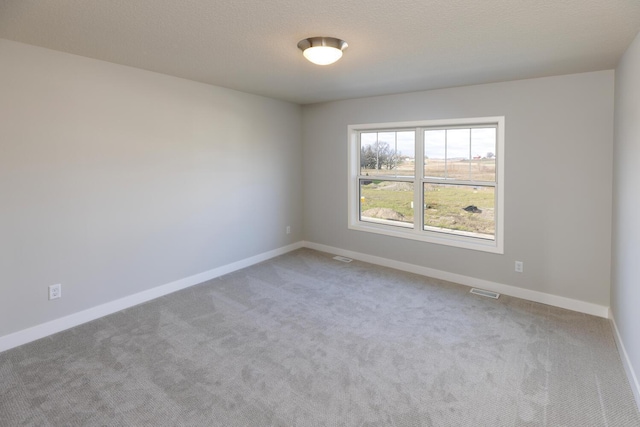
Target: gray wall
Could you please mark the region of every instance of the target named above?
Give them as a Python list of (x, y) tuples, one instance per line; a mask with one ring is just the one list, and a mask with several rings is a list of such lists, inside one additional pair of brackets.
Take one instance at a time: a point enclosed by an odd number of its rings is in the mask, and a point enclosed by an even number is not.
[[(360, 99), (303, 106), (304, 235), (308, 241), (473, 277), (607, 306), (609, 302), (611, 250), (611, 203), (614, 71), (588, 73)], [(497, 255), (347, 230), (347, 124), (489, 116), (506, 116), (505, 255)], [(524, 260), (525, 273), (519, 274), (514, 272), (514, 260)]]
[[(0, 330), (0, 336), (302, 240), (301, 197), (301, 108), (296, 105), (131, 68), (12, 42), (0, 39)], [(47, 286), (56, 283), (63, 284), (63, 299), (47, 302)], [(291, 225), (293, 234), (285, 235), (285, 225)]]
[(635, 374), (640, 375), (640, 274), (640, 48), (640, 33), (624, 56), (616, 70), (615, 103), (614, 183), (613, 202), (613, 232), (611, 306), (612, 312)]
[[(0, 336), (305, 239), (318, 243), (608, 306), (610, 298), (612, 150), (614, 72), (608, 71), (343, 101), (300, 107), (296, 105), (0, 39), (0, 284), (6, 297), (0, 298)], [(351, 231), (347, 229), (346, 160), (346, 128), (350, 123), (506, 115), (506, 181), (505, 256)], [(615, 257), (613, 302), (621, 329), (630, 335), (633, 311), (623, 305), (633, 295), (627, 280), (635, 265)], [(618, 123), (618, 163), (628, 162), (639, 132), (630, 118), (632, 107), (621, 107), (623, 112)], [(634, 226), (625, 208), (616, 210), (616, 247), (626, 254), (633, 236), (624, 233)], [(47, 285), (62, 282), (64, 298), (51, 302), (46, 299)], [(631, 76), (639, 61), (628, 59), (617, 72)], [(513, 273), (513, 260), (525, 261), (525, 274)], [(619, 194), (630, 194), (634, 190), (618, 183)], [(638, 361), (638, 341), (629, 344)], [(625, 84), (638, 90), (638, 79)], [(284, 226), (291, 225), (292, 235), (284, 235)], [(633, 175), (632, 165), (619, 171)], [(637, 47), (626, 56), (637, 57)]]

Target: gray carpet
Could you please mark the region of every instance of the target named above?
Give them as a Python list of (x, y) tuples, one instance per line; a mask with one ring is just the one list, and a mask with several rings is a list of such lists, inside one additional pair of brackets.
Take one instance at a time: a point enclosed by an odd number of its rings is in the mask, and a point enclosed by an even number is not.
[(497, 301), (469, 294), (469, 288), (355, 261), (347, 264), (333, 260), (329, 254), (303, 249), (0, 354), (0, 425), (75, 426), (575, 426), (640, 426), (640, 418), (607, 320), (504, 296)]

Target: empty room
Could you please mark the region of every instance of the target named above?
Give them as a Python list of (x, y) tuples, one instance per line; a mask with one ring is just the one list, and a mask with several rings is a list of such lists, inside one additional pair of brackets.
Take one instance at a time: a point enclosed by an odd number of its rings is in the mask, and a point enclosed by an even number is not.
[(640, 426), (640, 219), (640, 4), (637, 0), (441, 1), (338, 1), (0, 0), (0, 426)]

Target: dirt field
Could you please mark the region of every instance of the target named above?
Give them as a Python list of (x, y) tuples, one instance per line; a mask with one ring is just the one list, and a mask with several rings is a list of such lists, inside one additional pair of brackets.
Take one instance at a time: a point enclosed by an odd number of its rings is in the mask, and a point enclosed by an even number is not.
[[(457, 230), (491, 236), (495, 234), (495, 193), (493, 187), (448, 185), (444, 184), (424, 184), (424, 225), (445, 230)], [(404, 164), (396, 170), (375, 170), (363, 171), (363, 175), (369, 174), (372, 179), (361, 181), (360, 192), (361, 216), (397, 221), (409, 224), (414, 223), (413, 194), (413, 184), (409, 182), (388, 181), (381, 179), (373, 179), (391, 175), (400, 177), (413, 175), (413, 165)], [(493, 181), (495, 176), (495, 159), (482, 159), (481, 160), (450, 162), (445, 166), (444, 161), (428, 163), (425, 168), (428, 176), (458, 179), (472, 179), (476, 181)]]

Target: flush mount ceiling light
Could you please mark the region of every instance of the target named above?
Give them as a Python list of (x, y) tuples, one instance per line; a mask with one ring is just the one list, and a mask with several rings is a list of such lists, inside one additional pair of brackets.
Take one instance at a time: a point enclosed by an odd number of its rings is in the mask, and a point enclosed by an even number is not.
[(311, 62), (318, 65), (328, 65), (334, 63), (342, 57), (343, 51), (349, 45), (343, 40), (331, 37), (311, 37), (300, 41), (297, 46), (303, 51), (303, 55)]

